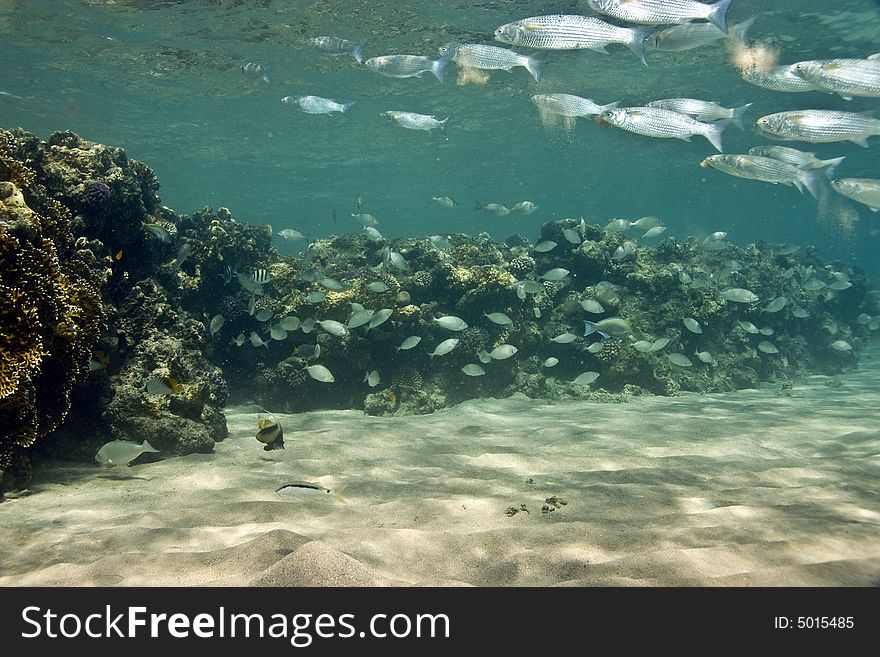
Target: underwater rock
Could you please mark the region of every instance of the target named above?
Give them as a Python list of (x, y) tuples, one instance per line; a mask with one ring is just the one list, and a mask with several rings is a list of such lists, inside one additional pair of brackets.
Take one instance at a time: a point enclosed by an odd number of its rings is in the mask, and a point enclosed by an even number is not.
[(101, 275), (94, 268), (94, 258), (86, 256), (78, 249), (70, 229), (71, 214), (58, 203), (46, 197), (33, 171), (20, 160), (30, 141), (23, 133), (0, 132), (0, 428), (0, 492), (12, 482), (26, 482), (28, 477), (21, 468), (27, 459), (15, 457), (16, 450), (29, 447), (58, 427), (68, 415), (73, 388), (87, 376), (90, 356), (106, 323), (106, 315), (100, 295)]

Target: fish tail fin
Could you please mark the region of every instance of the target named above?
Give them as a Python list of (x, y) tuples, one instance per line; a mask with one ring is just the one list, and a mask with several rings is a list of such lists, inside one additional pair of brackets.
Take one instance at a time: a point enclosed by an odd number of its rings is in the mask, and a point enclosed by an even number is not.
[(833, 178), (836, 167), (845, 159), (845, 156), (840, 157), (822, 161), (821, 169), (829, 179)]
[(746, 113), (752, 105), (752, 103), (747, 103), (747, 104), (733, 109), (733, 113), (732, 120), (741, 130), (746, 131), (745, 125), (743, 120)]
[(366, 40), (364, 39), (357, 43), (351, 52), (358, 64), (363, 64), (364, 58), (364, 48), (366, 44)]
[(342, 494), (347, 488), (347, 484), (344, 484), (331, 491), (331, 493), (336, 500), (343, 503), (347, 503), (346, 499), (344, 498)]
[(445, 135), (447, 134), (447, 125), (450, 117), (447, 117), (447, 118), (439, 122), (439, 128), (438, 128), (441, 133)]
[(544, 62), (544, 58), (542, 54), (534, 54), (527, 57), (524, 64), (526, 69), (532, 76), (536, 82), (540, 81), (543, 72), (542, 70)]
[(728, 33), (728, 39), (736, 45), (746, 45), (748, 38), (748, 33), (752, 27), (757, 17), (753, 16), (737, 24), (730, 27)]
[(834, 168), (837, 163), (833, 163), (822, 167), (811, 169), (801, 169), (801, 175), (797, 181), (805, 187), (814, 198), (819, 199), (819, 187), (825, 180), (828, 170)]
[(342, 114), (346, 117), (350, 117), (351, 108), (356, 103), (354, 101), (347, 103), (343, 103), (341, 106), (341, 110)]
[(717, 26), (722, 32), (727, 33), (726, 14), (732, 0), (720, 0), (712, 5), (708, 16), (707, 17), (708, 21)]
[(648, 66), (646, 59), (645, 52), (646, 43), (648, 39), (654, 32), (654, 28), (648, 27), (631, 28), (632, 40), (626, 44), (646, 67)]
[(722, 138), (722, 133), (731, 121), (727, 119), (725, 119), (709, 125), (704, 135), (707, 140), (715, 147), (718, 152), (723, 153)]
[(145, 450), (145, 451), (153, 453), (158, 453), (161, 451), (157, 449), (156, 449), (145, 439), (142, 444), (142, 446)]
[(439, 59), (432, 62), (431, 71), (437, 78), (441, 83), (444, 81), (444, 71), (446, 66), (451, 59), (451, 56), (447, 54)]
[(590, 335), (596, 332), (597, 328), (596, 323), (592, 322), (588, 320), (583, 320), (585, 327), (583, 335), (585, 337)]

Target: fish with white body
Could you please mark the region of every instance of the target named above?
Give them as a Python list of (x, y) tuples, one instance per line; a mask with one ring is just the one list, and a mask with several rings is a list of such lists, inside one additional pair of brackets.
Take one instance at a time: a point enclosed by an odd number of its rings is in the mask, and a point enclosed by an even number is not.
[(712, 122), (725, 119), (732, 120), (740, 129), (745, 130), (743, 119), (746, 111), (752, 106), (752, 102), (736, 108), (726, 108), (714, 102), (690, 98), (669, 98), (649, 102), (646, 106), (669, 110), (687, 115), (698, 121), (705, 122)]
[(413, 348), (418, 345), (422, 338), (421, 336), (417, 336), (413, 335), (415, 336), (410, 336), (403, 340), (403, 342), (396, 349), (397, 351), (404, 350), (408, 350)]
[(583, 320), (585, 328), (583, 335), (588, 336), (594, 333), (598, 333), (605, 338), (613, 337), (618, 338), (622, 338), (632, 333), (632, 329), (626, 320), (620, 317), (615, 316), (604, 319), (598, 322), (592, 322), (588, 320)]
[(159, 453), (160, 450), (155, 449), (146, 439), (141, 445), (131, 442), (119, 440), (115, 440), (104, 444), (95, 455), (95, 459), (99, 464), (107, 466), (127, 465), (128, 464), (143, 453)]
[(598, 372), (592, 371), (588, 371), (582, 373), (575, 378), (572, 383), (576, 385), (590, 385), (598, 379), (600, 375)]
[(854, 97), (880, 97), (880, 59), (834, 59), (832, 60), (817, 60), (803, 61), (792, 65), (794, 73), (813, 85), (818, 90), (837, 94), (849, 101)]
[(794, 69), (794, 65), (775, 65), (767, 67), (748, 67), (741, 70), (741, 76), (744, 81), (764, 89), (789, 93), (801, 93), (817, 90), (812, 84), (797, 74)]
[(493, 323), (503, 326), (512, 324), (511, 318), (505, 314), (500, 312), (495, 312), (491, 313), (484, 313), (484, 317), (488, 318)]
[(825, 176), (825, 169), (803, 168), (772, 158), (759, 156), (738, 154), (722, 154), (707, 157), (699, 165), (704, 168), (712, 168), (733, 176), (775, 184), (781, 184), (795, 187), (802, 192), (805, 187), (813, 197), (818, 198), (819, 183)]
[(735, 25), (730, 26), (727, 34), (714, 24), (707, 22), (689, 22), (668, 27), (655, 32), (649, 36), (646, 42), (647, 47), (662, 51), (673, 52), (684, 51), (717, 43), (723, 39), (728, 38), (737, 42), (745, 42), (747, 38), (747, 33), (755, 21), (755, 16)]
[(489, 203), (484, 205), (476, 201), (474, 211), (482, 210), (495, 216), (505, 216), (510, 214), (511, 210), (506, 205), (499, 203)]
[(704, 136), (719, 152), (723, 152), (721, 136), (729, 121), (724, 120), (713, 123), (704, 123), (674, 111), (647, 107), (628, 107), (609, 110), (602, 113), (597, 120), (601, 123), (614, 126), (641, 135), (659, 138), (675, 138), (689, 141), (693, 135)]
[(286, 228), (279, 231), (277, 233), (279, 236), (288, 241), (293, 242), (305, 239), (305, 235), (298, 230), (290, 228)]
[(490, 358), (494, 360), (501, 360), (509, 358), (517, 353), (518, 349), (515, 346), (507, 344), (501, 344), (493, 349), (489, 354)]
[(462, 367), (461, 370), (466, 375), (474, 377), (481, 376), (485, 375), (485, 370), (479, 364), (469, 363)]
[(371, 370), (366, 373), (364, 377), (364, 382), (368, 384), (369, 387), (374, 387), (380, 383), (380, 376), (377, 370)]
[(304, 368), (312, 379), (321, 382), (328, 383), (332, 383), (336, 380), (329, 369), (322, 365), (318, 364), (314, 364)]
[(242, 72), (246, 77), (258, 79), (262, 80), (265, 84), (270, 85), (271, 81), (272, 63), (248, 62), (240, 66)]
[(374, 216), (370, 214), (366, 213), (351, 213), (351, 217), (353, 218), (364, 227), (376, 227), (379, 223), (378, 219)]
[(454, 198), (447, 196), (443, 196), (441, 197), (432, 197), (432, 201), (437, 204), (443, 207), (450, 208), (454, 208), (458, 206), (457, 202)]
[(450, 59), (448, 55), (436, 60), (424, 56), (404, 54), (388, 55), (370, 58), (365, 61), (364, 65), (378, 73), (388, 77), (401, 78), (419, 77), (426, 72), (431, 72), (439, 81), (443, 82), (445, 68)]
[(212, 339), (215, 337), (225, 323), (225, 319), (222, 314), (217, 314), (211, 319), (209, 328)]
[(525, 55), (497, 46), (477, 44), (446, 44), (439, 49), (440, 55), (450, 57), (459, 67), (483, 70), (504, 70), (509, 72), (515, 67), (523, 67), (531, 74), (535, 81), (540, 81), (542, 58), (538, 55)]
[(874, 212), (880, 211), (880, 179), (854, 178), (842, 178), (831, 182), (833, 189), (842, 195), (850, 199), (867, 206)]
[(592, 100), (575, 95), (562, 93), (552, 93), (550, 94), (538, 94), (531, 96), (532, 102), (542, 111), (569, 117), (590, 117), (599, 115), (603, 112), (617, 107), (619, 103), (615, 102), (604, 105), (599, 105)]
[(340, 336), (344, 336), (348, 334), (348, 331), (345, 325), (335, 320), (321, 320), (314, 322), (327, 332), (333, 335)]
[(357, 41), (353, 41), (331, 36), (320, 36), (307, 39), (306, 44), (319, 51), (330, 54), (351, 54), (359, 64), (363, 64), (363, 56), (366, 40)]
[(727, 33), (726, 14), (732, 0), (720, 0), (710, 5), (694, 0), (586, 0), (590, 8), (597, 12), (621, 21), (638, 24), (655, 25), (681, 24), (693, 20), (705, 20), (716, 26), (723, 32)]
[(324, 114), (329, 115), (335, 113), (341, 113), (348, 117), (354, 102), (345, 103), (341, 103), (331, 99), (310, 95), (305, 96), (287, 96), (281, 99), (284, 104), (297, 107), (305, 113), (312, 114)]
[(672, 353), (668, 353), (667, 356), (668, 360), (678, 367), (693, 367), (693, 362), (686, 355), (676, 352)]
[(516, 203), (510, 206), (510, 212), (522, 214), (527, 216), (532, 214), (540, 207), (531, 201), (525, 200)]
[(376, 328), (386, 322), (393, 314), (393, 309), (387, 308), (378, 310), (374, 313), (368, 324), (368, 329)]
[(864, 147), (868, 146), (867, 139), (871, 136), (880, 135), (880, 120), (859, 113), (830, 110), (797, 110), (766, 115), (756, 120), (756, 127), (759, 132), (771, 138), (786, 141), (802, 141), (814, 143), (824, 143), (842, 141), (850, 141)]
[(278, 488), (275, 492), (282, 497), (304, 501), (308, 501), (326, 496), (332, 496), (335, 500), (345, 503), (346, 501), (342, 494), (346, 490), (346, 485), (339, 486), (335, 489), (329, 489), (314, 483), (302, 481), (288, 483)]
[(461, 331), (468, 328), (468, 324), (460, 318), (455, 316), (442, 316), (432, 320), (443, 328), (453, 331)]
[(775, 145), (765, 145), (751, 148), (747, 154), (752, 155), (772, 158), (795, 166), (801, 168), (824, 168), (827, 176), (832, 174), (834, 169), (846, 158), (844, 157), (834, 158), (825, 160), (819, 159), (814, 153), (801, 151), (790, 147)]
[(459, 344), (460, 340), (457, 338), (450, 338), (439, 343), (435, 348), (433, 352), (428, 352), (428, 355), (433, 359), (434, 356), (441, 356), (449, 353)]
[(622, 27), (613, 25), (597, 18), (577, 15), (555, 14), (527, 18), (500, 26), (495, 31), (495, 40), (517, 46), (548, 50), (566, 50), (589, 49), (607, 54), (606, 46), (612, 44), (622, 44), (628, 46), (645, 65), (644, 43), (651, 29)]
[(741, 288), (727, 288), (719, 293), (720, 296), (726, 300), (739, 303), (753, 303), (759, 301), (759, 297), (750, 290)]
[(436, 130), (446, 135), (448, 122), (450, 117), (441, 120), (432, 115), (428, 115), (411, 112), (395, 110), (390, 110), (379, 113), (381, 117), (392, 122), (401, 127), (414, 130), (421, 130), (429, 132)]

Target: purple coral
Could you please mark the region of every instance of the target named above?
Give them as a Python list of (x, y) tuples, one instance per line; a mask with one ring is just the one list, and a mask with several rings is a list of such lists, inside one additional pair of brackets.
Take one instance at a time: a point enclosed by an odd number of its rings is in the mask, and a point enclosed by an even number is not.
[(82, 209), (87, 212), (97, 212), (103, 209), (107, 204), (111, 197), (111, 191), (108, 185), (103, 182), (97, 181), (89, 181), (85, 183), (85, 188), (81, 196), (80, 203)]
[(222, 407), (228, 399), (229, 393), (228, 385), (221, 372), (219, 371), (213, 371), (209, 372), (205, 372), (205, 378), (208, 382), (210, 384), (215, 387), (215, 395), (218, 405)]

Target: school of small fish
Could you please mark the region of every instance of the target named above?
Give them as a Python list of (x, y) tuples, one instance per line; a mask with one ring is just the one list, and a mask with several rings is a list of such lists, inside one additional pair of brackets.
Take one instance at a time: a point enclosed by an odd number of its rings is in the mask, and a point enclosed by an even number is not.
[[(442, 84), (450, 61), (458, 68), (460, 77), (490, 71), (525, 70), (536, 84), (555, 51), (590, 49), (607, 55), (609, 46), (626, 46), (647, 66), (647, 51), (678, 52), (722, 42), (740, 56), (754, 52), (748, 36), (754, 17), (728, 27), (727, 14), (733, 0), (706, 3), (693, 0), (586, 0), (584, 4), (599, 15), (551, 14), (521, 18), (496, 28), (493, 40), (528, 52), (482, 43), (447, 43), (435, 54), (394, 53), (365, 57), (366, 41), (324, 35), (305, 40), (307, 46), (322, 54), (351, 56), (364, 70), (393, 79), (433, 77)], [(822, 160), (812, 153), (781, 145), (759, 145), (742, 154), (723, 153), (722, 135), (731, 122), (744, 131), (752, 102), (727, 103), (684, 97), (648, 99), (640, 105), (620, 106), (620, 101), (602, 103), (573, 93), (552, 92), (528, 95), (544, 126), (572, 129), (577, 118), (594, 118), (598, 124), (657, 139), (704, 138), (717, 153), (703, 157), (699, 166), (744, 179), (795, 187), (819, 199), (826, 189), (880, 212), (880, 179), (835, 176), (846, 156)], [(621, 302), (613, 284), (599, 280), (576, 302), (583, 314), (546, 341), (563, 358), (548, 355), (539, 365), (546, 370), (565, 362), (564, 350), (582, 349), (597, 358), (608, 345), (627, 345), (637, 352), (680, 368), (714, 367), (716, 357), (693, 343), (721, 331), (754, 338), (748, 349), (752, 355), (777, 356), (781, 347), (770, 340), (775, 329), (753, 323), (778, 314), (809, 322), (809, 312), (781, 293), (763, 297), (734, 283), (743, 265), (729, 259), (718, 271), (679, 271), (678, 282), (691, 290), (707, 290), (714, 303), (740, 308), (745, 317), (731, 326), (719, 326), (709, 314), (681, 317), (675, 335), (661, 336), (614, 312)], [(380, 274), (392, 270), (408, 271), (410, 263), (381, 235), (378, 218), (364, 210), (362, 197), (350, 215), (370, 241), (382, 248), (383, 262), (345, 318), (320, 318), (320, 309), (330, 295), (351, 289), (352, 283), (331, 278), (316, 270), (301, 273), (310, 286), (301, 299), (315, 310), (307, 318), (277, 315), (258, 300), (275, 281), (270, 270), (237, 273), (228, 268), (220, 277), (227, 283), (235, 277), (251, 297), (247, 313), (263, 326), (230, 340), (234, 345), (269, 349), (273, 342), (284, 343), (291, 333), (319, 331), (341, 341), (367, 335), (395, 317), (393, 291)], [(786, 65), (737, 64), (745, 81), (765, 90), (795, 93), (818, 91), (844, 98), (880, 98), (880, 56), (801, 61)], [(756, 133), (773, 140), (818, 143), (850, 142), (866, 147), (870, 136), (880, 135), (880, 120), (862, 113), (823, 109), (777, 111), (754, 119)], [(669, 228), (656, 216), (634, 219), (614, 218), (604, 228), (625, 238), (605, 257), (613, 263), (637, 258), (641, 240), (659, 238)], [(502, 330), (513, 325), (516, 308), (500, 307), (465, 318), (436, 311), (431, 319), (433, 326), (455, 335), (476, 322)], [(451, 116), (408, 107), (381, 111), (378, 116), (403, 129), (446, 135)], [(830, 300), (853, 284), (838, 272), (792, 271), (790, 285), (798, 291)], [(357, 99), (333, 99), (316, 95), (287, 95), (281, 102), (305, 114), (358, 118)], [(497, 362), (516, 357), (519, 347), (500, 341), (472, 355), (477, 359), (458, 368), (465, 377), (490, 376)], [(573, 272), (560, 266), (513, 283), (512, 287), (521, 303), (542, 292), (545, 284), (565, 284)], [(533, 200), (477, 200), (473, 209), (498, 218), (536, 213), (541, 207)], [(438, 338), (412, 334), (394, 347), (395, 352), (410, 352), (428, 338), (427, 355), (434, 361), (461, 347), (460, 337)], [(538, 242), (532, 250), (540, 255), (577, 247), (588, 240), (583, 218), (579, 226), (565, 227), (557, 239)], [(316, 344), (295, 347), (306, 375), (319, 383), (334, 383), (334, 375), (318, 361), (322, 349)], [(272, 63), (249, 62), (240, 66), (243, 75), (271, 86)], [(173, 395), (180, 389), (172, 378), (152, 377), (144, 387), (149, 395)], [(727, 231), (701, 236), (700, 248), (719, 253), (730, 247)], [(142, 228), (152, 238), (166, 245), (174, 239), (161, 224), (144, 223)], [(222, 337), (226, 319), (220, 313), (205, 321), (212, 341)], [(450, 211), (462, 207), (452, 196), (439, 192), (429, 202)], [(293, 244), (307, 239), (301, 231), (287, 227), (274, 234)], [(571, 380), (572, 385), (592, 385), (601, 375), (589, 369)], [(185, 263), (192, 247), (184, 240), (171, 264), (176, 269)], [(366, 370), (362, 380), (370, 389), (383, 383), (379, 369)], [(843, 353), (853, 348), (845, 340), (835, 340), (828, 348)], [(451, 248), (447, 236), (431, 237), (438, 250)], [(837, 328), (827, 323), (823, 328), (833, 337)], [(535, 303), (531, 312), (540, 319), (542, 309)]]

